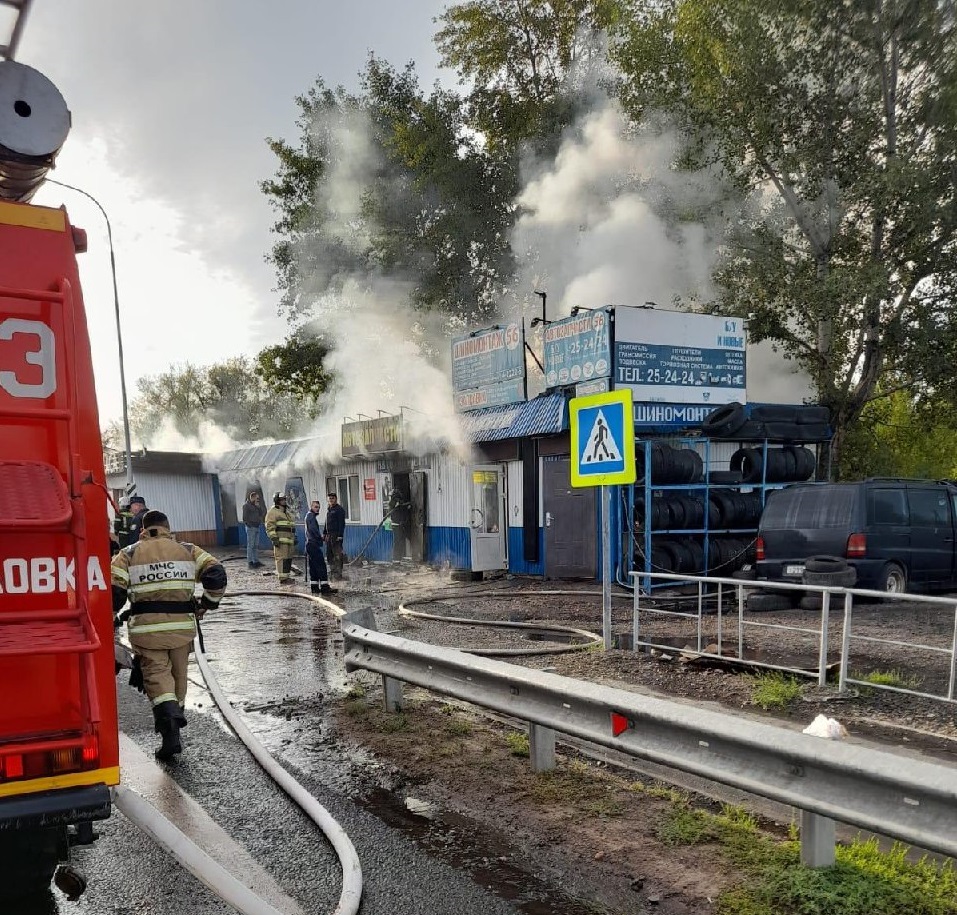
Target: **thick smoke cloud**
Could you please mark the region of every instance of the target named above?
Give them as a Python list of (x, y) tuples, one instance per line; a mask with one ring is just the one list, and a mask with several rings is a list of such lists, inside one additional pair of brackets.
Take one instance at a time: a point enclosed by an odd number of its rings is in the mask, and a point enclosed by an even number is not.
[(512, 239), (522, 269), (517, 289), (547, 289), (555, 308), (549, 318), (565, 316), (572, 306), (641, 305), (650, 300), (668, 306), (676, 298), (699, 300), (711, 295), (710, 276), (716, 249), (712, 233), (702, 222), (665, 222), (660, 207), (676, 212), (712, 207), (716, 193), (715, 182), (704, 175), (682, 175), (680, 181), (669, 168), (676, 154), (675, 142), (668, 134), (638, 133), (630, 129), (616, 104), (609, 99), (587, 116), (562, 145), (554, 162), (545, 168), (531, 167), (529, 180), (518, 201), (522, 213)]

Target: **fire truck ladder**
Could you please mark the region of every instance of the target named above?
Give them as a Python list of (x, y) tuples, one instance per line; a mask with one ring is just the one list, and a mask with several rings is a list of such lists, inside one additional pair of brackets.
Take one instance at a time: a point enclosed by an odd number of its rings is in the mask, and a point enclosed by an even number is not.
[[(72, 536), (75, 587), (67, 588), (61, 607), (0, 613), (0, 659), (20, 656), (77, 655), (80, 666), (80, 708), (83, 722), (96, 726), (101, 720), (95, 680), (94, 653), (102, 646), (91, 619), (88, 592), (89, 556), (87, 541), (87, 521), (81, 486), (90, 474), (81, 472), (78, 439), (76, 353), (76, 325), (62, 321), (65, 369), (57, 376), (67, 379), (62, 408), (0, 406), (0, 426), (56, 421), (65, 425), (69, 458), (67, 479), (51, 464), (33, 460), (0, 460), (0, 533), (68, 533)], [(37, 301), (60, 307), (62, 316), (73, 315), (71, 285), (64, 278), (53, 292), (0, 287), (0, 300)], [(84, 734), (59, 738), (43, 742), (31, 741), (28, 749), (5, 743), (0, 750), (3, 755), (24, 750), (55, 750), (83, 747)]]
[(8, 10), (12, 9), (13, 17), (8, 40), (5, 44), (0, 44), (0, 59), (14, 60), (32, 0), (0, 0), (0, 11), (8, 13), (4, 18), (9, 19)]

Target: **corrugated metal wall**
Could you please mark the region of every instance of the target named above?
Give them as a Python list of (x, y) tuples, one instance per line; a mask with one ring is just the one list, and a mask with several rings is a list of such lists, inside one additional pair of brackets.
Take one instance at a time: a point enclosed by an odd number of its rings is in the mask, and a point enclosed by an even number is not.
[(174, 531), (217, 531), (217, 509), (213, 478), (209, 473), (196, 476), (148, 473), (144, 472), (136, 475), (136, 491), (146, 499), (147, 507), (163, 511), (169, 518)]
[(450, 454), (433, 456), (428, 479), (428, 525), (432, 527), (463, 528), (468, 529), (471, 504), (471, 487), (470, 464), (462, 461)]

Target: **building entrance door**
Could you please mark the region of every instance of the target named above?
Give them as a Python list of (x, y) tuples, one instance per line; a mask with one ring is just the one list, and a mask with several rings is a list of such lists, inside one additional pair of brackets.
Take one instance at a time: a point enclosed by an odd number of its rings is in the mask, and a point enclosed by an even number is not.
[(507, 569), (504, 472), (500, 465), (474, 465), (471, 471), (471, 503), (470, 522), (471, 568), (474, 572)]
[(559, 459), (546, 458), (543, 463), (542, 491), (543, 495), (545, 557), (544, 557), (545, 579), (574, 578), (595, 578), (597, 574), (597, 515), (596, 488), (572, 488), (570, 481), (570, 458), (564, 457)]

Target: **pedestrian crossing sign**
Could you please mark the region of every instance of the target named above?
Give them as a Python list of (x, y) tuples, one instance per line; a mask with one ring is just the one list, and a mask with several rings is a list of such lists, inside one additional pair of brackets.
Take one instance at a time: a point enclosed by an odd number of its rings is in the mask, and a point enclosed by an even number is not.
[(570, 399), (569, 406), (572, 457), (571, 468), (571, 483), (573, 487), (630, 484), (636, 480), (632, 391), (628, 388), (610, 392)]

